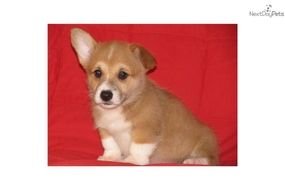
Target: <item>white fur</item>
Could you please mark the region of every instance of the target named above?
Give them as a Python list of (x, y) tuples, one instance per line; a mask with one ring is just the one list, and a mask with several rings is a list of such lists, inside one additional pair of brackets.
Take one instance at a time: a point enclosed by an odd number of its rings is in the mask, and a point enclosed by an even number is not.
[(78, 50), (79, 56), (82, 61), (87, 61), (89, 59), (91, 54), (92, 46), (91, 47), (89, 43), (88, 45), (85, 41), (78, 41), (78, 45), (79, 49)]
[[(97, 87), (96, 92), (94, 98), (95, 102), (101, 106), (105, 108), (113, 108), (117, 106), (121, 103), (122, 99), (121, 95), (118, 89), (114, 86), (110, 85), (111, 84), (107, 81), (105, 81)], [(113, 97), (112, 98), (109, 102), (111, 103), (108, 105), (102, 104), (105, 102), (101, 99), (100, 95), (103, 90), (109, 90), (113, 93)]]
[(128, 155), (129, 154), (129, 150), (131, 141), (131, 137), (130, 130), (127, 130), (116, 134), (114, 134), (114, 137), (120, 148), (121, 152), (124, 157)]
[(96, 118), (96, 125), (99, 127), (107, 129), (110, 133), (114, 134), (116, 133), (125, 131), (130, 129), (131, 125), (131, 123), (127, 121), (122, 113), (122, 108), (119, 107), (114, 109), (106, 109), (98, 107), (101, 113), (101, 116), (98, 118)]
[(72, 43), (75, 48), (81, 62), (83, 62), (83, 63), (88, 61), (93, 50), (95, 43), (95, 42), (91, 36), (87, 33), (80, 29), (73, 29), (72, 32)]
[(126, 120), (122, 112), (122, 108), (106, 109), (99, 107), (97, 108), (101, 111), (101, 115), (98, 119), (97, 117), (96, 123), (97, 127), (103, 128), (107, 130), (113, 136), (121, 151), (124, 156), (128, 155), (129, 151), (130, 144), (131, 138), (130, 134), (131, 126), (132, 126), (131, 122), (127, 121)]
[(108, 51), (107, 59), (110, 60), (113, 55), (114, 50), (114, 46), (111, 46), (110, 49), (109, 53)]
[(115, 141), (112, 137), (107, 137), (109, 138), (104, 138), (102, 139), (102, 143), (104, 150), (104, 154), (98, 158), (98, 160), (113, 161), (120, 161), (121, 159), (121, 153), (120, 149)]
[(183, 161), (183, 164), (187, 164), (202, 165), (209, 165), (209, 162), (208, 158), (207, 158), (201, 157), (203, 158), (190, 158)]
[(136, 143), (132, 143), (130, 147), (130, 155), (123, 161), (139, 165), (145, 165), (150, 163), (149, 160), (149, 159), (156, 147), (156, 144), (154, 143), (148, 143), (142, 144)]

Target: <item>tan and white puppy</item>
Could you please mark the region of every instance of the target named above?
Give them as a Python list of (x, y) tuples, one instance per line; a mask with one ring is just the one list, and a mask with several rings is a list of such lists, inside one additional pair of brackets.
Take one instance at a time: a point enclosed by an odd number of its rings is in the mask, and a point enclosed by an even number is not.
[(218, 154), (216, 138), (209, 128), (199, 122), (175, 96), (160, 88), (146, 77), (146, 73), (154, 68), (156, 64), (155, 58), (144, 48), (140, 45), (117, 41), (113, 41), (100, 43), (95, 41), (88, 33), (80, 29), (74, 28), (71, 32), (71, 40), (80, 62), (87, 74), (88, 82), (92, 103), (93, 115), (102, 140), (104, 151), (103, 155), (98, 158), (99, 160), (125, 162), (141, 165), (156, 163), (177, 163), (211, 165), (218, 165)]

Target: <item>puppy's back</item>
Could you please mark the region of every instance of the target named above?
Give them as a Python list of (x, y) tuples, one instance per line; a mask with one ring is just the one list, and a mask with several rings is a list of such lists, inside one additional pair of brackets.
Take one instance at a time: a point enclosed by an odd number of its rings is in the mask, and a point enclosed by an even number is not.
[(151, 163), (164, 162), (170, 162), (183, 163), (183, 161), (189, 158), (195, 157), (199, 158), (202, 157), (206, 157), (209, 161), (209, 165), (216, 165), (218, 162), (218, 149), (217, 142), (215, 136), (211, 130), (206, 126), (194, 117), (194, 116), (178, 98), (163, 89), (157, 88), (157, 99), (160, 103), (160, 110), (162, 115), (160, 140), (156, 150), (153, 154), (151, 158)]

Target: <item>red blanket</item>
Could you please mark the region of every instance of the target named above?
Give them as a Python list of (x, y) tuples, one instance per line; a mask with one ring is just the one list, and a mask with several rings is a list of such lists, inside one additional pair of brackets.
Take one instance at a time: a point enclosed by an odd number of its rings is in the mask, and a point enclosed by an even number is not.
[(97, 131), (94, 126), (91, 115), (91, 109), (86, 82), (85, 75), (71, 46), (70, 39), (70, 28), (79, 27), (90, 33), (97, 41), (120, 40), (139, 43), (152, 52), (157, 60), (157, 69), (148, 76), (156, 81), (160, 86), (164, 87), (180, 98), (192, 111), (195, 115), (210, 126), (217, 135), (220, 149), (220, 165), (237, 165), (237, 25), (48, 25), (48, 165), (130, 165), (120, 163), (96, 161), (96, 159), (103, 151)]

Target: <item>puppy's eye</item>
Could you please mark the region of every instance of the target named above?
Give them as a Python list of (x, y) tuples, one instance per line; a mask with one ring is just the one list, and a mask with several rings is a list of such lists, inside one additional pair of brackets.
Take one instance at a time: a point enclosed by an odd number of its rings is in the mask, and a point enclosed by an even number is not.
[(118, 75), (118, 77), (120, 80), (124, 80), (129, 76), (128, 73), (124, 72), (125, 71), (120, 71)]
[(94, 74), (96, 78), (100, 78), (102, 75), (102, 71), (98, 69), (94, 71)]

